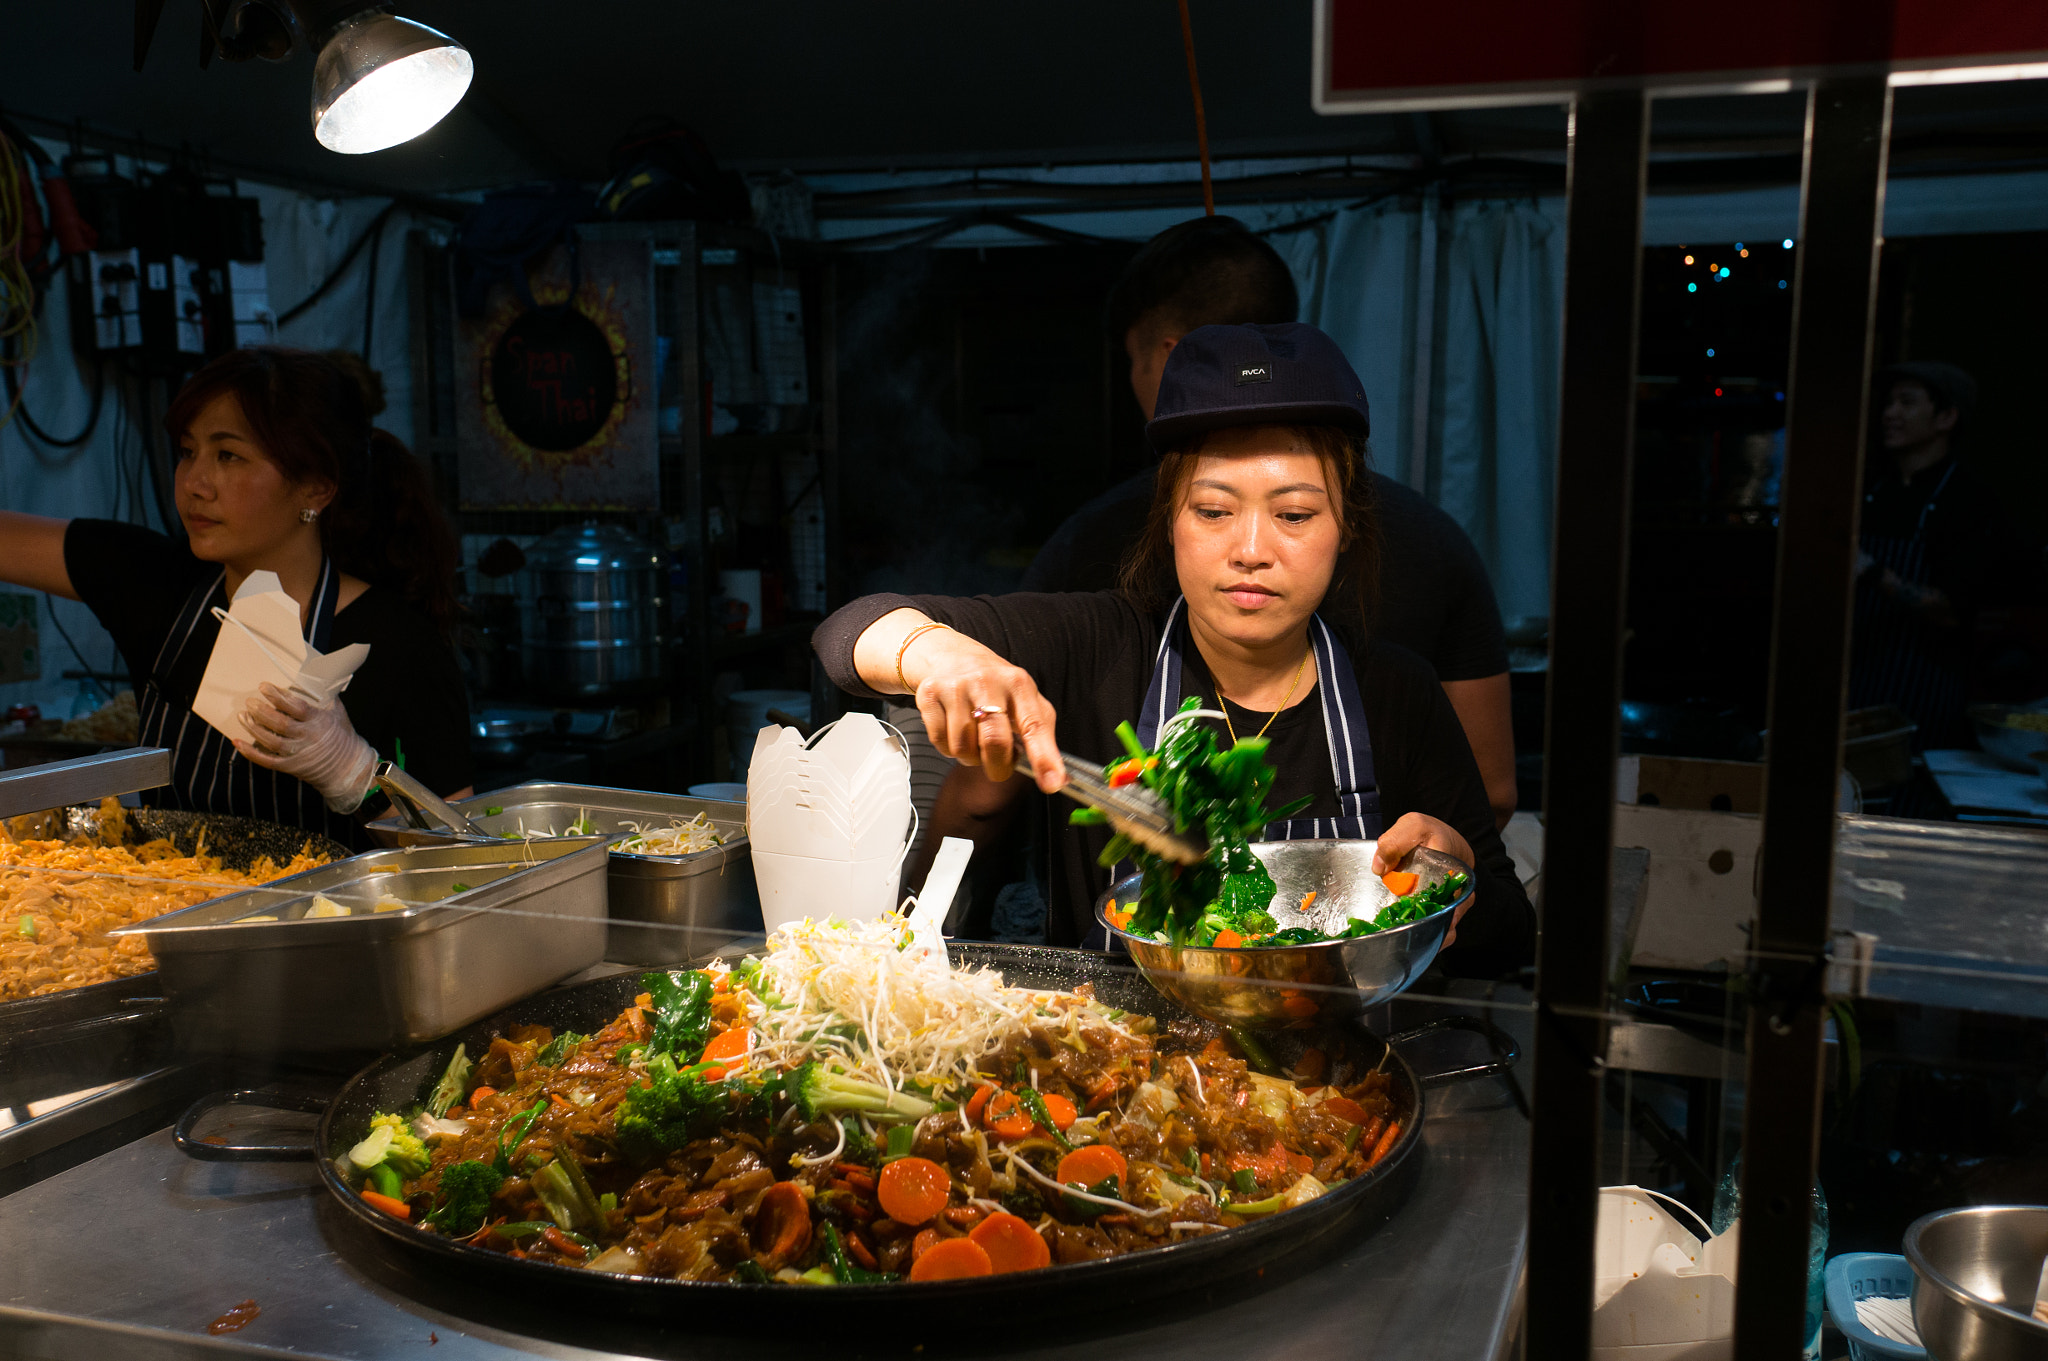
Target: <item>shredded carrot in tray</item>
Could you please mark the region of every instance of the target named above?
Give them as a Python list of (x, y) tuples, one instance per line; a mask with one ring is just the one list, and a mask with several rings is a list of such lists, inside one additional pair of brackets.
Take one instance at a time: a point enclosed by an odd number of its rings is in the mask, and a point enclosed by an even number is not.
[[(161, 839), (136, 846), (105, 845), (90, 839), (15, 839), (0, 821), (0, 1002), (44, 995), (148, 972), (155, 963), (140, 939), (108, 940), (109, 931), (324, 864), (327, 858), (306, 848), (284, 866), (263, 857), (242, 872), (225, 868), (219, 857), (207, 854), (203, 834), (193, 855), (182, 855), (171, 841)], [(117, 841), (126, 822), (117, 801), (107, 800), (101, 807), (103, 835)]]

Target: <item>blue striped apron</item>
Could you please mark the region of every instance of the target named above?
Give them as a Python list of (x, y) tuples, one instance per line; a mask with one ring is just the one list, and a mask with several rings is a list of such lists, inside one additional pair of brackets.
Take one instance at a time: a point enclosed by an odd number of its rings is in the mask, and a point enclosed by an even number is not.
[[(1334, 839), (1376, 839), (1384, 829), (1371, 740), (1353, 667), (1346, 650), (1319, 615), (1311, 618), (1309, 636), (1317, 670), (1317, 687), (1340, 811), (1339, 817), (1294, 818), (1267, 824), (1263, 840)], [(1170, 609), (1136, 727), (1139, 740), (1148, 748), (1155, 746), (1160, 728), (1182, 703), (1183, 654), (1188, 641), (1183, 597)]]
[[(211, 613), (212, 606), (228, 607), (224, 570), (194, 586), (161, 647), (138, 699), (141, 745), (168, 747), (172, 753), (171, 783), (143, 795), (151, 806), (236, 815), (300, 827), (359, 849), (365, 842), (353, 818), (331, 813), (319, 791), (296, 778), (249, 761), (236, 752), (229, 740), (191, 710), (191, 698), (166, 697), (157, 678), (167, 676), (190, 647), (211, 648), (221, 626)], [(324, 558), (305, 635), (309, 644), (322, 653), (329, 650), (340, 575)]]

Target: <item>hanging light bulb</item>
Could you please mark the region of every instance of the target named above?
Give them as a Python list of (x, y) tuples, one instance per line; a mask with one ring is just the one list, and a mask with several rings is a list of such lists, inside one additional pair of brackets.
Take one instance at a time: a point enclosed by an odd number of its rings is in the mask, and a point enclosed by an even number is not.
[(330, 150), (351, 155), (373, 152), (403, 143), (431, 129), (460, 102), (474, 75), (471, 55), (459, 42), (427, 26), (369, 8), (349, 16), (334, 27), (317, 54), (313, 81), (312, 118), (316, 139)]

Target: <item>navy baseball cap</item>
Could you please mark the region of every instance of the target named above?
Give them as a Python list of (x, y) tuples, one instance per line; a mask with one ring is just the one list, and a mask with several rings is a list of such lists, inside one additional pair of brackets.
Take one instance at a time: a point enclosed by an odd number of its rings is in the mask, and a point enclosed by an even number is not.
[(1302, 424), (1338, 425), (1364, 438), (1370, 434), (1369, 407), (1362, 383), (1333, 339), (1305, 322), (1273, 324), (1206, 325), (1187, 333), (1171, 350), (1164, 365), (1154, 416), (1145, 429), (1150, 444), (1160, 452), (1199, 433), (1228, 426)]

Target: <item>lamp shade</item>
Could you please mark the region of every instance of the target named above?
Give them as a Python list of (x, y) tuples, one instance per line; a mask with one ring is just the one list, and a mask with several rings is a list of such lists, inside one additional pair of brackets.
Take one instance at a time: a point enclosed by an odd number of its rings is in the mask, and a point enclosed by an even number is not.
[(314, 70), (312, 116), (317, 141), (331, 150), (349, 155), (378, 151), (412, 139), (437, 124), (461, 100), (473, 77), (472, 55), (453, 38), (418, 23), (372, 9), (344, 22), (319, 51)]

